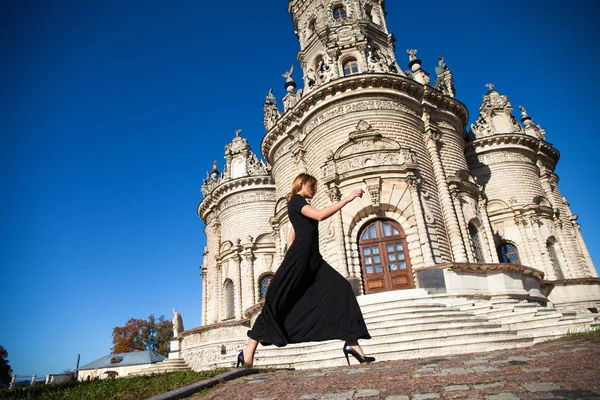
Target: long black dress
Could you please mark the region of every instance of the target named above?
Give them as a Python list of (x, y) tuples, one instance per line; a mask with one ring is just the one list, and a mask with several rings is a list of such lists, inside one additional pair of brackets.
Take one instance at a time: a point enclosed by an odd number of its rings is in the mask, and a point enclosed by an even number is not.
[(284, 346), (289, 343), (293, 343), (339, 339), (346, 341), (372, 338), (369, 334), (356, 298), (349, 282), (328, 264), (323, 259), (319, 251), (318, 222), (301, 214), (301, 210), (308, 202), (300, 195), (296, 193), (288, 203), (288, 215), (295, 231), (295, 239), (286, 254), (282, 263), (273, 277), (267, 291), (264, 306), (253, 327), (248, 332), (248, 336), (264, 345)]

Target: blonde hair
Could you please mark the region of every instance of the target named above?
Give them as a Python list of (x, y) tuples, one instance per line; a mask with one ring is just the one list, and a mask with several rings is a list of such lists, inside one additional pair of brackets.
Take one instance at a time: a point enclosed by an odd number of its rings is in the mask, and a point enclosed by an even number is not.
[(307, 182), (315, 193), (316, 191), (317, 183), (317, 179), (311, 175), (305, 173), (301, 173), (294, 179), (291, 192), (287, 195), (288, 201), (296, 194), (300, 191)]

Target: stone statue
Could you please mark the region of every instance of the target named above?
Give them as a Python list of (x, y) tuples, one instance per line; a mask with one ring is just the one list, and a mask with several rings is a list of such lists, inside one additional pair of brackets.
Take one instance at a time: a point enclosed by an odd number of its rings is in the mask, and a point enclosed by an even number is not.
[(266, 104), (271, 104), (275, 105), (277, 100), (276, 101), (276, 97), (273, 94), (273, 89), (271, 88), (268, 93), (268, 94), (266, 98)]
[(178, 338), (180, 333), (184, 330), (182, 318), (179, 312), (175, 309), (173, 309), (174, 316), (172, 321), (173, 327), (173, 334), (174, 338)]
[(413, 49), (408, 49), (410, 50), (406, 50), (406, 54), (409, 55), (409, 61), (413, 61), (417, 59), (416, 54), (417, 54), (417, 50)]
[(439, 66), (445, 70), (447, 70), (447, 66), (445, 62), (444, 63), (444, 58), (443, 56), (439, 56), (438, 58)]
[(285, 78), (286, 78), (286, 82), (293, 82), (292, 75), (294, 71), (294, 65), (292, 65), (290, 70), (283, 74), (282, 76)]
[(520, 104), (519, 108), (521, 112), (521, 115), (523, 119), (528, 118), (529, 118), (529, 114), (528, 116), (526, 109), (522, 106)]
[(489, 83), (484, 86), (490, 90), (488, 91), (490, 91), (494, 90), (495, 86), (493, 84)]

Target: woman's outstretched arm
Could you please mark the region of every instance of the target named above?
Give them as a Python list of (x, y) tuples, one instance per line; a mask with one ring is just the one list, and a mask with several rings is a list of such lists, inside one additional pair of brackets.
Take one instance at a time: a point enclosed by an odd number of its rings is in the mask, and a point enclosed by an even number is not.
[(361, 189), (355, 189), (349, 196), (323, 209), (319, 210), (312, 207), (308, 204), (302, 207), (301, 212), (304, 216), (318, 221), (322, 221), (330, 217), (342, 208), (347, 204), (353, 200), (358, 197), (362, 197), (364, 191)]

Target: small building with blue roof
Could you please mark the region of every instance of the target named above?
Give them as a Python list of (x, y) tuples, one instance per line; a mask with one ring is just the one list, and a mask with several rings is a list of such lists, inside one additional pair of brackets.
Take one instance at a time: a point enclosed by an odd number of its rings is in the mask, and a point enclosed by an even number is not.
[(93, 361), (79, 368), (77, 374), (79, 380), (89, 380), (122, 377), (138, 372), (164, 360), (167, 358), (149, 350), (143, 351), (122, 353), (110, 354)]

